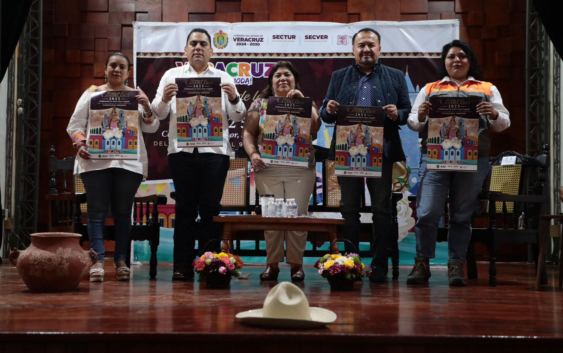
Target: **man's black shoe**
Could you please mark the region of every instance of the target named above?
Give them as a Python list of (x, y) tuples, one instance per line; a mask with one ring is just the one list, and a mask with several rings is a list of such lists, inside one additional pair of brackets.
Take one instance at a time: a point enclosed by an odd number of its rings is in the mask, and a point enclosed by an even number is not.
[(172, 280), (175, 281), (189, 281), (194, 279), (194, 271), (185, 267), (175, 267), (173, 271)]
[(375, 283), (384, 283), (387, 281), (387, 277), (385, 273), (378, 267), (374, 267), (369, 277), (370, 282)]

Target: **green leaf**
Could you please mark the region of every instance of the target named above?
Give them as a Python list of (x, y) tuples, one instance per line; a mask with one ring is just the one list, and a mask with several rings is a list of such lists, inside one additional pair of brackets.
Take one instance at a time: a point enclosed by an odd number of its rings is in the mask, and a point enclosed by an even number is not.
[(409, 167), (407, 167), (407, 171), (409, 175), (411, 172), (411, 168)]
[(400, 183), (406, 183), (406, 181), (405, 180), (401, 178), (397, 178), (396, 180)]
[(411, 190), (412, 187), (411, 186), (407, 184), (405, 187), (408, 189), (406, 190)]

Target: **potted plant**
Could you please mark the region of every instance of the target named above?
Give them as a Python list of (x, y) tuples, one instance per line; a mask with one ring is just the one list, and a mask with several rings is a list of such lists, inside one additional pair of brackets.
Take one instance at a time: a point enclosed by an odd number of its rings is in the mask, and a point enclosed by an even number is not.
[(228, 253), (222, 252), (218, 254), (217, 253), (205, 252), (202, 256), (193, 261), (193, 266), (198, 275), (198, 282), (206, 282), (208, 288), (227, 288), (229, 285), (232, 277), (238, 277), (243, 266), (243, 262), (238, 256)]
[(323, 277), (327, 279), (332, 289), (337, 290), (352, 290), (354, 282), (365, 275), (364, 266), (358, 254), (351, 253), (346, 255), (327, 254), (317, 261), (315, 266)]

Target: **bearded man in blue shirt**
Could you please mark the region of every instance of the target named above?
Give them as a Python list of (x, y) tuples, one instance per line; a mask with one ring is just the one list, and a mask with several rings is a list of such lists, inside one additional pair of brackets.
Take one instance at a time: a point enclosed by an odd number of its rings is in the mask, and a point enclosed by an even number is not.
[[(372, 251), (373, 259), (371, 264), (372, 270), (370, 282), (381, 283), (386, 281), (388, 269), (388, 250), (391, 227), (392, 205), (391, 201), (392, 187), (392, 168), (394, 162), (405, 160), (399, 133), (400, 125), (406, 125), (411, 105), (403, 72), (383, 65), (379, 60), (381, 49), (381, 35), (372, 28), (364, 28), (355, 34), (352, 41), (355, 61), (352, 65), (334, 72), (331, 79), (327, 94), (319, 113), (322, 120), (326, 123), (336, 123), (338, 105), (375, 106), (382, 106), (386, 114), (384, 129), (383, 169), (381, 178), (367, 178), (366, 182), (370, 195), (373, 218)], [(355, 252), (359, 247), (361, 196), (364, 192), (364, 178), (338, 177), (341, 193), (340, 210), (346, 222), (343, 228), (344, 237), (349, 240), (356, 248), (346, 244), (346, 252)], [(328, 159), (334, 159), (336, 134), (334, 134)]]

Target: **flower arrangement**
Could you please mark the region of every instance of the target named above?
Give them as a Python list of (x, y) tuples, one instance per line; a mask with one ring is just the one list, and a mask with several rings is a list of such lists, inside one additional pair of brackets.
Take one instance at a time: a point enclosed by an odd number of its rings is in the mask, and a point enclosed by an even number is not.
[(239, 270), (243, 268), (243, 262), (238, 256), (228, 253), (222, 252), (218, 254), (217, 253), (205, 252), (202, 256), (193, 261), (193, 266), (198, 275), (198, 280), (201, 282), (205, 280), (208, 276), (225, 275), (230, 278), (232, 276), (238, 277), (240, 274)]
[(332, 278), (337, 277), (344, 279), (353, 284), (356, 279), (365, 276), (364, 266), (358, 254), (351, 253), (346, 255), (326, 254), (325, 256), (318, 260), (315, 266), (323, 277), (329, 279), (330, 283)]

